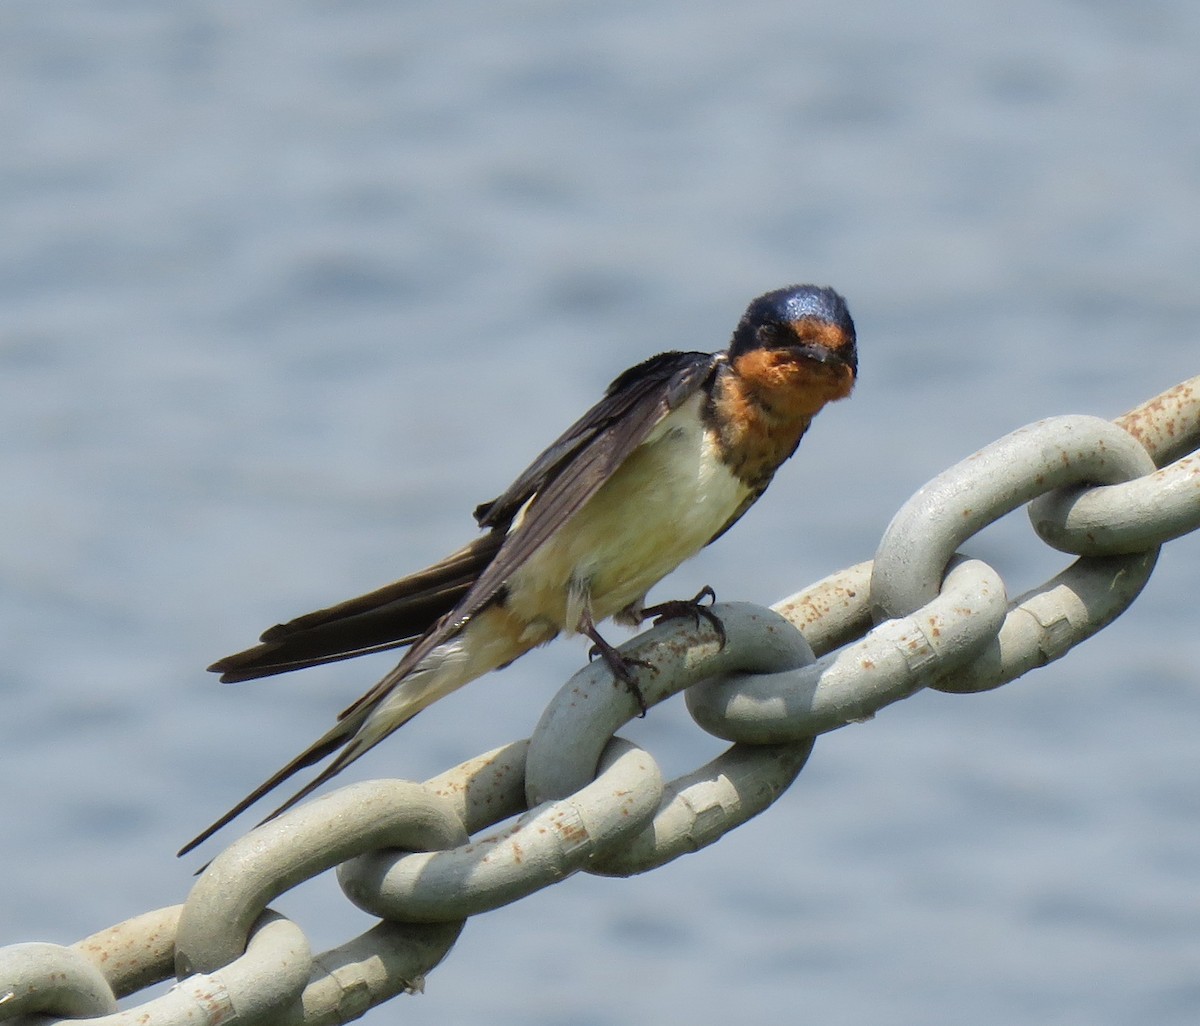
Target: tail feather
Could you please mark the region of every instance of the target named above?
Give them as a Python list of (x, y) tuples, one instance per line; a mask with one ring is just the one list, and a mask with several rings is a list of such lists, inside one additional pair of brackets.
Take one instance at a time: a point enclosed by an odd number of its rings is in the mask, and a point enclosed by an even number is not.
[[(352, 740), (366, 715), (365, 710), (360, 717), (341, 720), (324, 735), (283, 767), (208, 827), (180, 849), (177, 856), (183, 856), (197, 847), (249, 808), (265, 795), (301, 770), (316, 763)], [(263, 823), (279, 814), (282, 808), (266, 818)], [(288, 804), (300, 800), (294, 797)], [(310, 792), (314, 783), (304, 793)]]
[(503, 540), (499, 532), (490, 532), (434, 565), (370, 593), (270, 628), (261, 635), (261, 644), (214, 662), (208, 670), (220, 673), (222, 682), (240, 682), (407, 645), (422, 637), (460, 601), (493, 558)]
[(331, 729), (184, 846), (178, 853), (180, 857), (194, 849), (296, 773), (341, 749), (333, 760), (312, 779), (264, 818), (259, 825), (275, 818), (301, 801), (435, 701), (466, 683), (474, 674), (455, 672), (462, 668), (448, 653), (435, 655), (433, 666), (412, 667), (407, 657), (418, 653), (411, 649), (409, 655), (375, 687), (345, 711)]

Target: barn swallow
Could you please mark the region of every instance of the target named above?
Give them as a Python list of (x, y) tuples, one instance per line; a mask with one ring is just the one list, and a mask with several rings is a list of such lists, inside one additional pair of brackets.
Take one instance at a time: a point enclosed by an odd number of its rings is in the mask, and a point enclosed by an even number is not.
[(392, 648), (410, 646), (395, 668), (340, 715), (335, 726), (182, 849), (186, 854), (294, 773), (340, 750), (330, 764), (267, 819), (291, 807), (433, 702), (563, 633), (587, 635), (618, 677), (633, 685), (629, 666), (595, 628), (605, 618), (636, 625), (649, 615), (678, 612), (690, 604), (677, 602), (646, 609), (644, 596), (659, 580), (730, 528), (761, 495), (825, 404), (849, 396), (857, 374), (856, 334), (846, 303), (833, 289), (800, 284), (766, 293), (751, 302), (723, 353), (665, 351), (618, 375), (598, 402), (539, 456), (504, 493), (474, 510), (482, 535), (433, 566), (360, 597), (268, 629), (257, 646), (211, 665), (224, 681), (242, 681)]

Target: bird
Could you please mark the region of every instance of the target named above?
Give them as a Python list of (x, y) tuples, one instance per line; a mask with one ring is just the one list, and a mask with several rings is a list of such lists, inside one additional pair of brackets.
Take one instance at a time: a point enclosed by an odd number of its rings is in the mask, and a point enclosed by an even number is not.
[(649, 617), (699, 613), (708, 588), (694, 599), (645, 607), (646, 592), (676, 567), (729, 530), (764, 492), (779, 467), (793, 455), (814, 417), (826, 404), (849, 396), (858, 376), (855, 326), (843, 296), (827, 286), (793, 285), (767, 292), (750, 302), (723, 352), (666, 351), (619, 374), (598, 401), (532, 462), (502, 494), (473, 511), (481, 535), (435, 564), (367, 594), (269, 628), (256, 646), (210, 665), (223, 682), (239, 682), (408, 645), (397, 665), (340, 715), (332, 728), (181, 849), (182, 857), (296, 773), (337, 753), (323, 770), (262, 821), (266, 822), (295, 805), (436, 700), (562, 634), (583, 634), (646, 710), (629, 664), (596, 628), (605, 619), (636, 626)]

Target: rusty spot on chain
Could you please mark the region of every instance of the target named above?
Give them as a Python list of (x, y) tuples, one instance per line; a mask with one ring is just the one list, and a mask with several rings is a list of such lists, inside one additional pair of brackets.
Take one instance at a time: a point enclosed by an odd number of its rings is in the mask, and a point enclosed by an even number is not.
[(1172, 448), (1181, 434), (1185, 434), (1194, 419), (1193, 407), (1196, 402), (1196, 391), (1191, 382), (1185, 382), (1177, 385), (1115, 419), (1115, 423), (1139, 442), (1159, 464)]
[(557, 831), (562, 839), (572, 845), (576, 845), (587, 841), (588, 837), (587, 832), (580, 824), (565, 824), (557, 825)]

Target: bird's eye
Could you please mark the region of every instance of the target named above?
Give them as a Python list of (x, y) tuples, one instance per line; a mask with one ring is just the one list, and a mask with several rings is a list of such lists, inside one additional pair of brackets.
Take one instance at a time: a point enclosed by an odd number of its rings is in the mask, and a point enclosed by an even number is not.
[(756, 330), (756, 339), (760, 346), (767, 347), (776, 347), (787, 345), (789, 341), (790, 333), (784, 326), (774, 323), (767, 323), (759, 326)]

